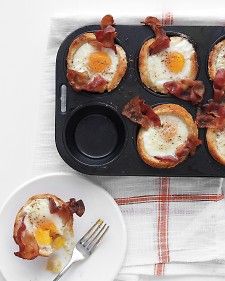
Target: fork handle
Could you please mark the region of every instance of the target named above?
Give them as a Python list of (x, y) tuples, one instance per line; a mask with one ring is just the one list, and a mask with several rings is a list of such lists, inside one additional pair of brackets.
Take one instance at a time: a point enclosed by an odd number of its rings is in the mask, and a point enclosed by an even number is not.
[(73, 261), (70, 261), (62, 270), (56, 277), (56, 278), (52, 280), (55, 281), (59, 280), (70, 267), (73, 263)]

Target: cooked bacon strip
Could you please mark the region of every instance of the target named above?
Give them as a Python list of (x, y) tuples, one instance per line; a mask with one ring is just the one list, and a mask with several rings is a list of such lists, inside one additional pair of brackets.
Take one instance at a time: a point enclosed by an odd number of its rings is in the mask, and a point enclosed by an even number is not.
[(177, 148), (176, 155), (178, 158), (179, 159), (188, 156), (190, 154), (192, 157), (195, 154), (197, 146), (198, 146), (203, 143), (201, 142), (203, 141), (199, 140), (196, 136), (189, 136), (187, 140), (184, 145), (181, 145), (181, 146)]
[(24, 251), (25, 247), (25, 246), (22, 241), (22, 236), (23, 236), (26, 229), (26, 225), (24, 223), (24, 218), (26, 217), (23, 217), (21, 224), (16, 234), (15, 236), (14, 234), (14, 238), (15, 242), (19, 245), (19, 252), (16, 252), (14, 253), (15, 255), (20, 257), (21, 253)]
[(53, 198), (50, 197), (49, 200), (49, 209), (51, 214), (53, 214), (57, 213), (58, 216), (62, 218), (62, 219), (65, 224), (69, 221), (70, 221), (72, 214), (67, 204), (64, 204), (60, 206), (57, 206), (57, 205)]
[(168, 48), (170, 43), (170, 39), (166, 34), (161, 23), (157, 18), (153, 17), (148, 17), (144, 20), (145, 21), (140, 23), (144, 23), (146, 25), (150, 26), (155, 34), (155, 40), (149, 47), (149, 54), (152, 55), (158, 53), (167, 48)]
[(17, 243), (19, 247), (19, 251), (14, 253), (15, 255), (21, 258), (29, 260), (35, 259), (39, 254), (39, 248), (37, 243), (33, 235), (32, 235), (27, 232), (26, 231), (26, 226), (24, 223), (25, 215), (18, 230), (14, 237), (15, 242)]
[(112, 25), (110, 26), (114, 25), (114, 20), (112, 16), (113, 15), (106, 15), (102, 18), (101, 23), (100, 25), (102, 30), (103, 29), (106, 28), (106, 27)]
[(102, 30), (99, 30), (95, 32), (96, 40), (102, 44), (98, 46), (100, 46), (106, 48), (111, 48), (116, 53), (117, 53), (116, 48), (115, 41), (114, 43), (117, 34), (114, 27), (110, 26), (108, 26)]
[(96, 31), (95, 33), (96, 39), (96, 41), (91, 42), (92, 45), (99, 49), (104, 48), (111, 48), (116, 54), (117, 52), (116, 50), (115, 39), (117, 35), (115, 28), (112, 25), (114, 24), (114, 20), (112, 16), (111, 15), (107, 15), (103, 17), (101, 21), (101, 29)]
[(225, 69), (219, 69), (217, 72), (213, 81), (214, 96), (213, 98), (215, 102), (219, 102), (218, 103), (223, 101), (225, 97)]
[(177, 97), (178, 97), (184, 92), (183, 85), (179, 80), (179, 82), (177, 81), (168, 81), (170, 82), (165, 82), (164, 85), (163, 85), (166, 90), (169, 94), (174, 95)]
[(83, 201), (81, 200), (76, 201), (75, 198), (71, 198), (69, 202), (67, 202), (68, 205), (70, 209), (71, 213), (75, 213), (80, 217), (84, 214), (85, 210), (85, 207)]
[(53, 198), (50, 197), (49, 200), (49, 205), (50, 213), (52, 214), (56, 213), (63, 219), (65, 223), (70, 220), (71, 216), (75, 213), (79, 216), (81, 217), (84, 213), (85, 212), (85, 208), (84, 204), (82, 200), (76, 201), (75, 198), (71, 198), (69, 202), (67, 202), (60, 206), (57, 206), (57, 205)]
[(84, 89), (90, 92), (96, 92), (103, 93), (105, 90), (108, 82), (100, 75), (96, 75), (98, 76), (95, 76), (93, 80), (87, 84), (86, 88)]
[(203, 141), (199, 140), (196, 136), (190, 136), (184, 144), (179, 146), (176, 151), (176, 156), (171, 156), (155, 157), (156, 159), (165, 161), (172, 162), (176, 163), (180, 161), (180, 159), (186, 157), (190, 154), (192, 156), (195, 154), (197, 146), (198, 146), (203, 143), (201, 142)]
[(217, 103), (212, 100), (210, 100), (209, 103), (204, 105), (198, 110), (196, 118), (196, 122), (198, 127), (201, 128), (212, 128), (221, 130), (224, 129), (225, 125), (225, 105)]
[(83, 90), (86, 85), (87, 85), (89, 78), (87, 72), (83, 72), (83, 73), (70, 69), (67, 69), (67, 78), (69, 82), (69, 83), (73, 88), (74, 90), (79, 91)]
[(156, 114), (150, 106), (146, 105), (143, 99), (140, 99), (137, 95), (137, 97), (132, 98), (125, 106), (122, 112), (122, 114), (132, 121), (133, 122), (140, 124), (143, 128), (148, 128), (151, 126), (160, 126), (161, 124), (159, 116)]
[(202, 100), (205, 92), (205, 88), (203, 82), (201, 81), (196, 80), (192, 80), (187, 78), (188, 79), (183, 79), (179, 81), (172, 81), (164, 83), (164, 88), (166, 89), (168, 93), (177, 97), (183, 100), (190, 101), (193, 105), (200, 103)]
[(81, 91), (83, 90), (91, 92), (96, 92), (103, 93), (105, 90), (108, 82), (100, 75), (95, 76), (93, 80), (91, 82), (87, 72), (83, 72), (83, 73), (70, 69), (68, 69), (67, 72), (67, 78), (70, 84), (75, 91)]

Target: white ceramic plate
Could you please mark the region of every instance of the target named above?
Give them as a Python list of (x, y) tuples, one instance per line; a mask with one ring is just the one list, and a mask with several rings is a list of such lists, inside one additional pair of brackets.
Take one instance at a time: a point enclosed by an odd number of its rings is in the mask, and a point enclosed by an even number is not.
[(16, 214), (20, 208), (30, 196), (41, 193), (51, 193), (65, 200), (67, 200), (72, 197), (83, 200), (86, 207), (86, 212), (81, 218), (75, 217), (75, 235), (77, 241), (99, 217), (103, 219), (110, 225), (109, 230), (100, 245), (89, 259), (82, 263), (74, 265), (65, 275), (61, 280), (74, 281), (112, 281), (119, 271), (125, 256), (127, 240), (126, 230), (123, 218), (119, 208), (110, 195), (104, 190), (91, 182), (76, 175), (64, 174), (52, 174), (36, 178), (26, 183), (22, 186), (11, 196), (0, 211), (0, 220), (1, 224), (0, 231), (0, 270), (7, 281), (49, 281), (53, 280), (55, 275), (45, 270), (46, 259), (42, 257), (32, 261), (23, 260), (14, 256), (14, 251), (19, 250), (13, 239), (13, 226)]

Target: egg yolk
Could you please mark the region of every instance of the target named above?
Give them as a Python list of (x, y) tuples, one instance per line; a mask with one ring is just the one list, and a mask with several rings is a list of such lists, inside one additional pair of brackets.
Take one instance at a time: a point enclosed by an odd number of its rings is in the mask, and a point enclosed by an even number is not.
[(178, 52), (172, 52), (167, 55), (166, 60), (165, 62), (167, 67), (170, 71), (170, 72), (177, 73), (181, 72), (184, 66), (185, 62), (184, 55)]
[(65, 245), (65, 239), (61, 236), (57, 235), (57, 231), (56, 227), (53, 223), (49, 221), (44, 221), (46, 222), (42, 222), (36, 230), (34, 234), (36, 240), (38, 244), (39, 245), (43, 245), (47, 246), (50, 245), (56, 250), (60, 249), (61, 248)]
[(52, 239), (50, 235), (50, 230), (44, 230), (41, 228), (37, 228), (37, 229), (34, 234), (36, 240), (39, 245), (51, 245), (52, 241)]
[(65, 240), (62, 236), (58, 236), (53, 242), (52, 244), (53, 248), (57, 250), (61, 248), (65, 245)]
[(48, 230), (50, 231), (50, 235), (53, 236), (57, 234), (57, 229), (55, 225), (55, 224), (50, 221), (47, 220), (39, 224), (39, 228), (43, 229), (44, 230)]
[(111, 64), (111, 59), (107, 53), (101, 51), (97, 51), (95, 52), (90, 54), (88, 62), (88, 65), (91, 71), (95, 73), (104, 72)]
[(160, 135), (162, 139), (166, 142), (169, 142), (173, 140), (177, 134), (177, 126), (174, 124), (169, 123), (165, 122), (166, 123), (162, 124), (162, 127), (160, 131)]

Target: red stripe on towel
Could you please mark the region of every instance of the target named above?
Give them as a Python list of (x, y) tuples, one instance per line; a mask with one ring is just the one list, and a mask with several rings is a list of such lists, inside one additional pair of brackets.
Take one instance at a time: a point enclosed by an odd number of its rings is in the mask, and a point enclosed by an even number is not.
[(170, 12), (164, 12), (162, 15), (162, 25), (167, 25), (167, 26), (169, 25), (173, 25), (174, 21), (174, 18), (172, 13)]
[(161, 194), (157, 195), (148, 195), (140, 196), (128, 197), (116, 198), (115, 201), (116, 201), (118, 205), (124, 205), (135, 204), (153, 202), (167, 201), (172, 202), (181, 202), (202, 201), (218, 201), (224, 199), (224, 195), (222, 194), (170, 194), (166, 195), (164, 194)]
[[(168, 263), (169, 261), (169, 255), (168, 234), (168, 225), (169, 205), (169, 201), (163, 200), (159, 201), (158, 208), (158, 247), (159, 263)], [(170, 185), (170, 179), (166, 177), (162, 178), (161, 179), (160, 187), (159, 191), (159, 194), (162, 195), (168, 196), (169, 195)]]
[(166, 264), (158, 263), (156, 265), (155, 263), (154, 274), (154, 275), (159, 276), (160, 276), (164, 275), (165, 265)]

